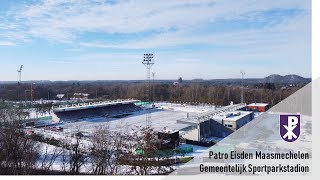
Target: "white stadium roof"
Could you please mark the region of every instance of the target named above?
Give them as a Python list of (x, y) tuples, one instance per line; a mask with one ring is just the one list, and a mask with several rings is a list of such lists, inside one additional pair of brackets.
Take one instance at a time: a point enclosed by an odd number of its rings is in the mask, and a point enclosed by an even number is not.
[(255, 106), (264, 107), (270, 105), (267, 103), (252, 103), (247, 106)]

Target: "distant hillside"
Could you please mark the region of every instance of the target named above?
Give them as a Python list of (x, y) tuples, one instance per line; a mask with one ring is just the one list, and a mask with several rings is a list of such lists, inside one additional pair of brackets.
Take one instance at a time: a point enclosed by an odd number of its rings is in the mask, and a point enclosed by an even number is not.
[[(294, 83), (305, 84), (311, 82), (311, 78), (305, 78), (294, 74), (283, 76), (277, 74), (273, 74), (263, 78), (244, 78), (243, 81), (245, 84), (268, 83), (287, 84)], [(69, 84), (110, 84), (133, 83), (141, 83), (146, 81), (144, 80), (90, 80), (79, 80), (57, 81), (39, 80), (35, 80), (33, 81), (23, 81), (22, 83), (28, 84), (32, 82), (36, 83), (37, 84), (52, 84), (56, 83)], [(205, 79), (199, 78), (197, 79), (187, 80), (183, 80), (183, 83), (193, 83), (224, 84), (240, 84), (243, 80), (240, 78), (218, 79)], [(155, 79), (157, 80), (154, 80), (155, 83), (172, 84), (175, 80)], [(15, 84), (18, 82), (14, 81), (0, 81), (0, 84)]]
[(280, 84), (285, 83), (285, 84), (288, 83), (307, 83), (311, 81), (311, 79), (310, 78), (306, 78), (296, 75), (292, 74), (290, 75), (282, 76), (277, 74), (273, 74), (273, 75), (268, 76), (263, 79), (264, 82), (269, 83), (282, 83)]

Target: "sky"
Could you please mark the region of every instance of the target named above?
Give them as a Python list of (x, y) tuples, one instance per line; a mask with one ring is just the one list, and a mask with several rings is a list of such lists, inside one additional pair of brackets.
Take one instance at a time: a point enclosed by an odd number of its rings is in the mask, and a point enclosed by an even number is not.
[(155, 73), (155, 79), (176, 79), (180, 76), (184, 79), (192, 79), (201, 78), (206, 79), (241, 78), (240, 71), (245, 71), (245, 78), (262, 78), (271, 74), (296, 74), (306, 77), (311, 77), (311, 2), (307, 0), (173, 0), (152, 1), (146, 0), (11, 0), (0, 0), (0, 81), (18, 80), (17, 70), (23, 63), (22, 80), (140, 80), (146, 78), (146, 68), (142, 65), (143, 53), (153, 53), (155, 63), (151, 71)]

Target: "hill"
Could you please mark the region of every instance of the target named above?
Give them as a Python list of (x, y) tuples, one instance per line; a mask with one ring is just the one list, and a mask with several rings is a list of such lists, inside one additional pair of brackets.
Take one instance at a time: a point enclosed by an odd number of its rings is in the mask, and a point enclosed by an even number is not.
[(311, 81), (311, 79), (310, 78), (306, 78), (296, 75), (293, 74), (289, 75), (282, 76), (277, 74), (271, 74), (273, 75), (268, 76), (263, 79), (264, 82), (269, 83), (276, 83), (283, 84), (300, 83), (307, 83)]

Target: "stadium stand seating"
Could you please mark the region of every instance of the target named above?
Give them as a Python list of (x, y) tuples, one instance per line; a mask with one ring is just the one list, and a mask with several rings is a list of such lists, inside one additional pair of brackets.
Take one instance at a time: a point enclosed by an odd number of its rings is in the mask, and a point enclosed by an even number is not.
[(85, 109), (68, 111), (56, 112), (55, 111), (56, 116), (61, 120), (59, 121), (76, 121), (85, 119), (89, 118), (106, 117), (110, 117), (110, 118), (123, 115), (129, 114), (133, 112), (141, 110), (141, 107), (137, 106), (136, 105), (132, 103), (133, 104), (119, 104), (110, 106), (100, 107), (89, 108)]

